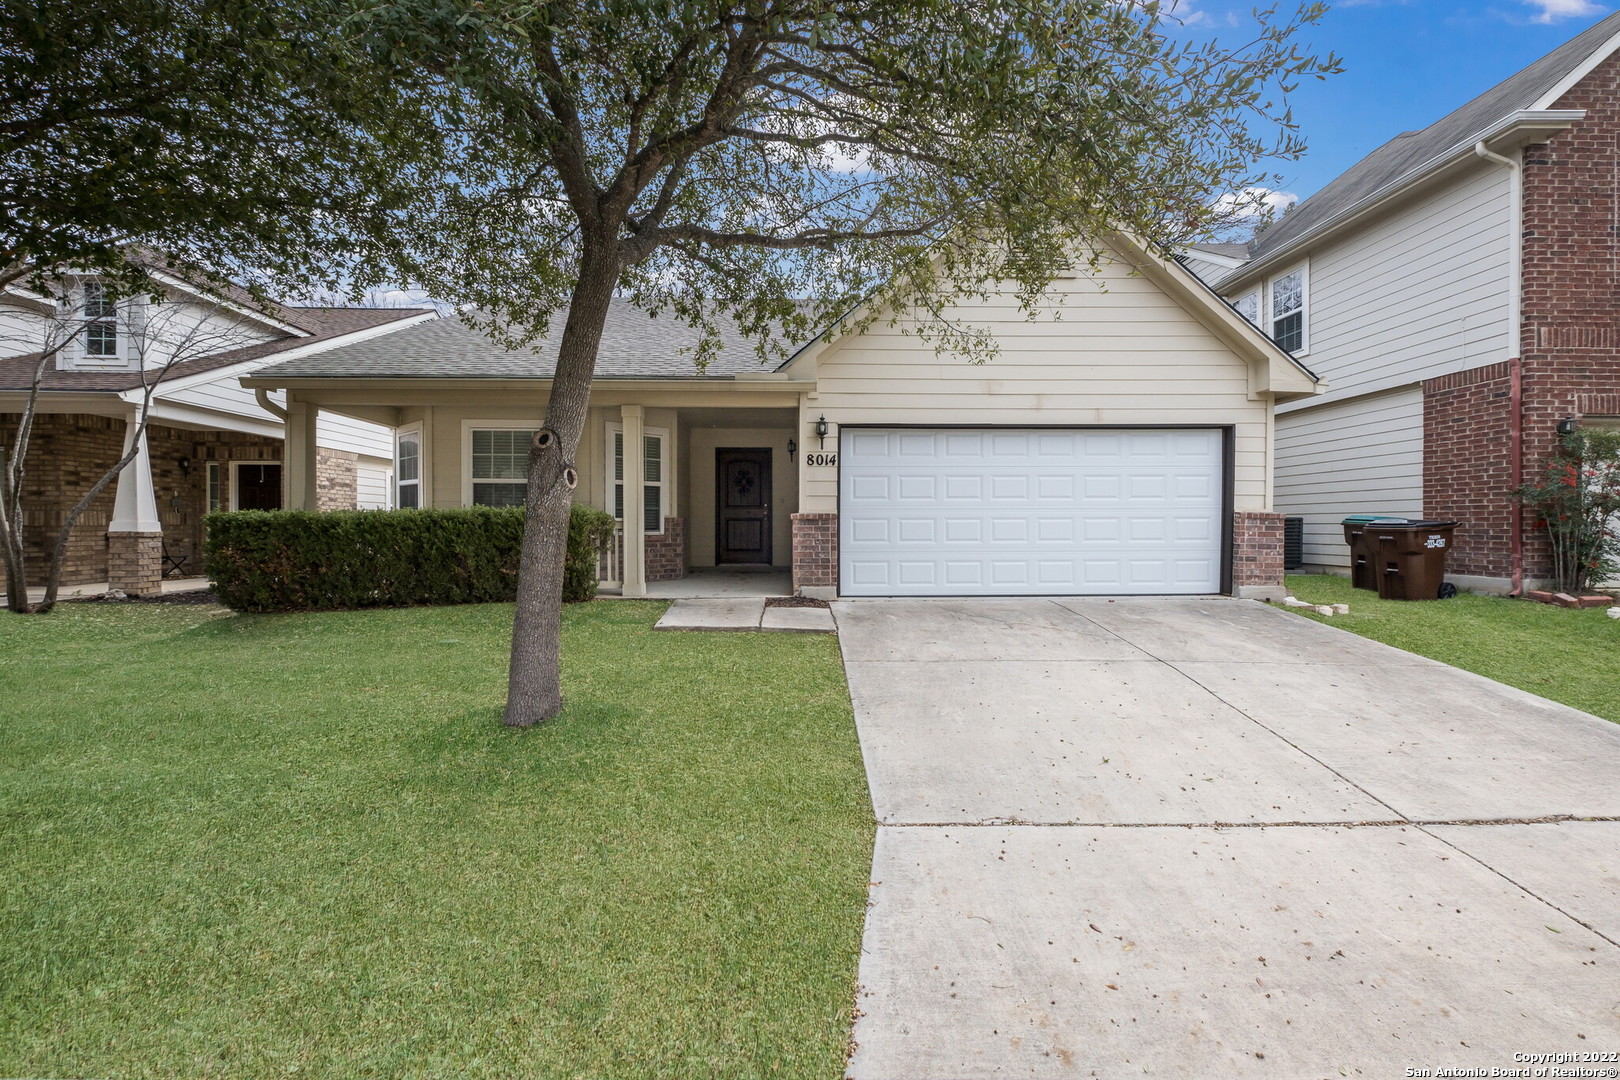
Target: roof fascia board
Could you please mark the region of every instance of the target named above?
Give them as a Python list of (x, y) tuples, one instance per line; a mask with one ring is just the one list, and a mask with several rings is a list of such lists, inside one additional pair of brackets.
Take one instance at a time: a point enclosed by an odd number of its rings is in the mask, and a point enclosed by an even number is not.
[(1602, 44), (1580, 64), (1565, 76), (1532, 105), (1532, 110), (1550, 110), (1563, 97), (1590, 74), (1602, 63), (1609, 58), (1620, 45), (1620, 34), (1616, 34)]
[(1525, 145), (1564, 130), (1585, 117), (1585, 110), (1533, 110), (1514, 113), (1410, 170), (1395, 181), (1337, 215), (1302, 233), (1287, 245), (1245, 264), (1238, 270), (1221, 281), (1222, 289), (1246, 287), (1278, 264), (1297, 259), (1310, 244), (1337, 234), (1386, 208), (1389, 203), (1478, 160), (1473, 148), (1481, 141), (1494, 151)]
[(327, 351), (331, 349), (372, 339), (436, 318), (436, 312), (424, 311), (419, 317), (403, 318), (343, 335), (339, 335), (212, 370), (160, 383), (158, 394), (182, 391), (196, 385), (219, 380), (274, 364)]
[[(435, 389), (500, 389), (523, 390), (542, 389), (551, 386), (552, 378), (533, 378), (454, 376), (368, 376), (362, 375), (278, 378), (273, 375), (262, 376), (248, 375), (238, 379), (242, 386), (252, 389), (335, 389), (374, 384), (397, 388)], [(687, 391), (698, 388), (724, 393), (762, 393), (815, 390), (815, 381), (791, 380), (734, 379), (728, 376), (704, 377), (673, 377), (660, 379), (599, 377), (593, 381), (598, 385), (610, 385), (617, 389)]]
[(217, 306), (246, 318), (295, 337), (307, 337), (312, 335), (312, 331), (275, 317), (267, 312), (247, 306), (205, 290), (178, 277), (159, 270), (153, 269), (148, 272), (153, 279), (176, 291)]
[(284, 426), (274, 419), (256, 419), (240, 413), (216, 410), (193, 405), (183, 405), (172, 402), (154, 400), (148, 412), (151, 420), (189, 425), (200, 430), (225, 430), (276, 438), (284, 438)]
[[(113, 391), (57, 390), (42, 388), (37, 401), (41, 411), (50, 413), (71, 412), (83, 412), (95, 415), (127, 416), (131, 408)], [(26, 404), (29, 396), (27, 391), (0, 391), (0, 411), (20, 411)]]
[(1246, 264), (1248, 260), (1222, 254), (1202, 251), (1190, 246), (1183, 245), (1176, 249), (1179, 258), (1189, 260), (1207, 262), (1231, 268), (1241, 267)]

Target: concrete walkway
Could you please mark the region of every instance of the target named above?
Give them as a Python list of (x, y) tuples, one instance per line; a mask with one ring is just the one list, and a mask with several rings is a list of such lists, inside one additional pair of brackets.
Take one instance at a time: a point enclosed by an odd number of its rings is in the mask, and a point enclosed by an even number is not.
[(858, 1080), (968, 1080), (980, 1077), (1400, 1077), (1418, 1069), (1522, 1067), (1515, 1053), (1620, 1052), (1620, 725), (1257, 603), (1220, 599), (841, 601), (834, 608), (879, 826), (861, 969), (851, 1073)]
[(753, 598), (685, 599), (675, 600), (654, 626), (658, 630), (755, 631), (797, 633), (834, 633), (835, 627), (830, 611), (825, 607), (768, 606), (765, 597)]

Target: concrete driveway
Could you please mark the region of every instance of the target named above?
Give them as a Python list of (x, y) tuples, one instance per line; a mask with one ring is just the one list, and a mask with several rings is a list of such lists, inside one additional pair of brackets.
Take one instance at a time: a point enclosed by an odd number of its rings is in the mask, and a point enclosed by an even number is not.
[(834, 607), (879, 827), (861, 967), (851, 1075), (859, 1080), (967, 1080), (979, 1077), (1267, 1076), (1279, 1079), (1440, 1075), (1443, 1068), (1537, 1068), (1515, 1054), (1598, 1054), (1585, 1075), (1619, 1075), (1620, 1031), (1620, 725), (1257, 603), (1220, 599), (844, 601)]

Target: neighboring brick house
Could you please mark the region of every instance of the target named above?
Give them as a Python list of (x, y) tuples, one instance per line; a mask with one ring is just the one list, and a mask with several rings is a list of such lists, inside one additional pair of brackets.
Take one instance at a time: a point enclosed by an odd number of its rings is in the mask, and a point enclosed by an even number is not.
[[(788, 346), (789, 358), (770, 369), (735, 328), (722, 327), (722, 347), (701, 372), (693, 362), (694, 330), (615, 300), (605, 325), (577, 468), (576, 498), (611, 511), (622, 525), (603, 567), (604, 585), (630, 595), (693, 568), (788, 568), (800, 591), (858, 596), (1281, 593), (1283, 524), (1270, 505), (1272, 406), (1317, 393), (1311, 375), (1183, 269), (1118, 236), (1102, 248), (1097, 275), (1074, 271), (1053, 283), (1065, 304), (1032, 320), (1012, 295), (987, 296), (960, 317), (995, 334), (1001, 353), (984, 363), (936, 351), (934, 345), (878, 317), (864, 334), (829, 332)], [(401, 506), (512, 505), (524, 499), (529, 444), (545, 413), (557, 337), (511, 352), (459, 320), (447, 319), (257, 370), (244, 385), (285, 391), (293, 404), (379, 420), (396, 428)]]
[(1426, 128), (1396, 136), (1267, 229), (1247, 251), (1226, 246), (1189, 252), (1187, 261), (1243, 313), (1286, 346), (1325, 382), (1324, 395), (1278, 407), (1275, 506), (1306, 521), (1306, 568), (1342, 571), (1349, 565), (1339, 522), (1346, 514), (1367, 512), (1454, 519), (1462, 523), (1448, 564), (1452, 580), (1483, 591), (1506, 591), (1550, 575), (1544, 540), (1508, 495), (1554, 449), (1558, 422), (1620, 424), (1620, 16), (1615, 14)]
[[(94, 278), (76, 279), (60, 303), (15, 291), (0, 296), (0, 451), (9, 454), (30, 384), (49, 343), (73, 335), (59, 352), (47, 358), (21, 489), (30, 584), (43, 581), (48, 553), (70, 508), (124, 454), (135, 431), (145, 380), (160, 372), (143, 441), (133, 462), (92, 503), (71, 534), (62, 580), (64, 587), (104, 583), (134, 594), (155, 591), (166, 570), (173, 576), (201, 575), (202, 517), (212, 508), (273, 508), (284, 504), (286, 487), (308, 478), (287, 476), (281, 396), (259, 400), (236, 380), (276, 360), (361, 341), (436, 317), (434, 312), (417, 309), (298, 308), (257, 302), (241, 291), (222, 296), (161, 275), (164, 298), (106, 303)], [(391, 505), (392, 431), (386, 426), (346, 416), (318, 416), (318, 449), (312, 478), (320, 508), (382, 508)], [(294, 419), (308, 427), (307, 412)]]

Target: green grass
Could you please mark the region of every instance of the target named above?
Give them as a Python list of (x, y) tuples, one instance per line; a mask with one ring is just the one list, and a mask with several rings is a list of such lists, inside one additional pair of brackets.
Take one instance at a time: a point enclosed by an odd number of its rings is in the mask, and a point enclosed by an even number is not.
[(1620, 721), (1620, 621), (1608, 618), (1604, 609), (1569, 610), (1523, 600), (1463, 594), (1451, 599), (1428, 602), (1383, 601), (1373, 591), (1353, 589), (1347, 578), (1324, 575), (1290, 575), (1286, 583), (1300, 599), (1316, 604), (1347, 603), (1351, 614), (1329, 618), (1312, 614), (1303, 615), (1424, 656), (1430, 657), (1615, 721)]
[(554, 724), (523, 732), (500, 727), (510, 605), (242, 618), (212, 607), (67, 604), (49, 618), (0, 614), (0, 691), (6, 706), (0, 753), (0, 1077), (824, 1077), (842, 1076), (874, 828), (836, 643), (826, 636), (650, 633), (661, 604), (617, 600), (569, 608), (564, 631), (566, 714)]

